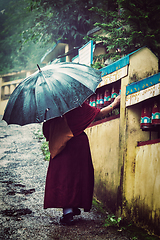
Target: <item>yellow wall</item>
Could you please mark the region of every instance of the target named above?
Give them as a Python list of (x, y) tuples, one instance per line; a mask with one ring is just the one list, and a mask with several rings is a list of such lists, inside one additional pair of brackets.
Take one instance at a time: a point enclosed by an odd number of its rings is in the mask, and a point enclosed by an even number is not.
[(117, 201), (117, 193), (120, 182), (120, 178), (118, 166), (119, 152), (119, 118), (113, 120), (102, 123), (87, 129), (86, 130), (87, 135), (88, 135), (91, 148), (91, 152), (95, 171), (95, 195), (105, 203), (113, 210), (116, 211)]
[(136, 147), (138, 141), (145, 141), (149, 140), (149, 132), (143, 132), (140, 128), (141, 104), (137, 104), (133, 106), (126, 108), (125, 106), (126, 86), (132, 82), (140, 80), (148, 76), (158, 72), (158, 60), (156, 56), (147, 48), (143, 48), (134, 54), (130, 56), (130, 61), (128, 73), (128, 76), (122, 79), (121, 87), (122, 91), (121, 102), (120, 130), (120, 162), (124, 164), (124, 168), (123, 191), (123, 195), (125, 199), (129, 202), (133, 201), (134, 195), (134, 185), (135, 169)]
[(147, 47), (143, 48), (132, 55), (130, 57), (129, 74), (128, 72), (129, 78), (129, 83), (137, 81), (145, 78), (158, 72), (158, 59)]
[(154, 144), (153, 144), (142, 146), (137, 147), (136, 151), (135, 170), (135, 182), (134, 201), (135, 203), (134, 208), (141, 208), (138, 215), (138, 219), (142, 218), (141, 214), (147, 216), (151, 224), (152, 224), (156, 227), (160, 226), (160, 143), (156, 143)]
[[(125, 102), (126, 98), (126, 86), (131, 83), (145, 78), (158, 72), (158, 60), (154, 54), (147, 48), (143, 48), (131, 56), (130, 57), (130, 61), (128, 75), (121, 79), (121, 95), (120, 118), (105, 122), (87, 129), (86, 132), (89, 138), (94, 167), (95, 169), (95, 193), (97, 198), (101, 200), (116, 213), (120, 213), (118, 208), (121, 207), (123, 217), (136, 222), (159, 233), (158, 227), (160, 224), (160, 143), (137, 147), (137, 143), (140, 141), (148, 141), (151, 133), (140, 130), (140, 122), (142, 102), (126, 108)], [(152, 136), (155, 140), (157, 133), (152, 132)]]
[[(157, 219), (160, 219), (159, 205), (160, 199), (158, 192), (160, 188), (160, 172), (156, 171), (156, 166), (160, 160), (160, 156), (158, 148), (159, 144), (148, 145), (141, 147), (137, 147), (138, 141), (145, 141), (149, 140), (150, 136), (149, 132), (142, 131), (140, 128), (140, 122), (142, 102), (126, 108), (122, 102), (122, 114), (120, 118), (120, 135), (123, 141), (120, 147), (120, 158), (124, 165), (123, 186), (123, 216), (131, 219), (143, 225), (149, 223), (148, 228), (157, 231), (160, 220)], [(158, 61), (154, 54), (148, 49), (144, 48), (131, 56), (130, 59), (129, 71), (128, 76), (124, 80), (129, 83), (140, 80), (154, 74), (158, 72)], [(153, 132), (151, 137), (156, 138), (156, 133)], [(156, 221), (152, 217), (152, 215), (156, 217)], [(151, 177), (152, 173), (155, 177)], [(123, 85), (125, 85), (123, 81), (122, 79)], [(145, 154), (143, 151), (145, 148)], [(153, 228), (152, 223), (154, 226)]]
[(134, 187), (135, 169), (135, 162), (137, 143), (139, 141), (145, 141), (149, 140), (149, 132), (145, 132), (140, 129), (140, 127), (141, 105), (136, 105), (127, 109), (126, 114), (127, 119), (126, 128), (126, 147), (124, 167), (124, 194), (127, 201), (131, 201), (133, 199), (134, 193)]

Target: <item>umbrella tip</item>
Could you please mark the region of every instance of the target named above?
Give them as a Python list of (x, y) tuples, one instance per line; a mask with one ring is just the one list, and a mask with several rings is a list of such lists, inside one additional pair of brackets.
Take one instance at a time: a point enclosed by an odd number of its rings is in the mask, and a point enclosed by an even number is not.
[(39, 70), (40, 72), (41, 70), (38, 64), (37, 65), (37, 66)]

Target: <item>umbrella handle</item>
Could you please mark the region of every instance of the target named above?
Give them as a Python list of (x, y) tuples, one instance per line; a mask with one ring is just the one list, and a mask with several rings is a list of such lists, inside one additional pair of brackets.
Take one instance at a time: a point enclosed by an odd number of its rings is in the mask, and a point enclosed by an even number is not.
[(46, 108), (45, 113), (44, 121), (46, 121), (47, 113), (50, 109), (48, 108)]

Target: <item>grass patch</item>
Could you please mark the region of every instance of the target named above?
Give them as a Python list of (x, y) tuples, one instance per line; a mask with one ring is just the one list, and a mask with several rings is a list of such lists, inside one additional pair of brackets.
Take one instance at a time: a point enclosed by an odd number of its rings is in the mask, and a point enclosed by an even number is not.
[(40, 143), (41, 141), (41, 149), (44, 156), (44, 159), (47, 161), (51, 160), (50, 159), (50, 154), (49, 149), (48, 142), (46, 142), (46, 140), (41, 130), (37, 130), (34, 134), (35, 134), (36, 140), (37, 138)]
[(102, 214), (107, 214), (105, 215), (109, 214), (108, 210), (104, 204), (95, 197), (93, 197), (92, 203), (95, 208), (96, 208), (97, 212), (101, 213)]
[(43, 134), (41, 130), (36, 130), (38, 131), (34, 132), (34, 134), (36, 138), (36, 140), (37, 138), (39, 142), (40, 142), (45, 139)]
[(93, 204), (98, 212), (103, 213), (101, 214), (105, 215), (105, 218), (103, 226), (108, 227), (114, 226), (115, 227), (119, 227), (120, 221), (121, 221), (121, 217), (116, 218), (116, 216), (107, 209), (102, 202), (101, 202), (94, 197), (93, 200)]
[(48, 142), (42, 142), (41, 149), (43, 153), (44, 157), (45, 160), (48, 161), (50, 160), (50, 154), (49, 149)]
[(120, 231), (126, 231), (130, 237), (131, 240), (159, 240), (160, 238), (160, 237), (154, 235), (148, 234), (148, 233), (145, 229), (135, 226), (135, 224), (133, 223), (127, 223), (126, 225), (122, 223), (120, 225)]
[(130, 240), (160, 240), (160, 237), (158, 236), (153, 235), (149, 234), (148, 233), (146, 230), (140, 227), (138, 227), (132, 222), (131, 222), (124, 220), (120, 217), (117, 218), (114, 214), (109, 211), (105, 205), (94, 197), (92, 202), (94, 207), (96, 208), (97, 212), (101, 213), (104, 217), (104, 222), (103, 226), (108, 228), (113, 227), (117, 229), (117, 231), (122, 233), (122, 235), (125, 231), (125, 236), (127, 235)]
[(104, 226), (106, 227), (110, 226), (114, 226), (119, 227), (120, 221), (121, 221), (121, 217), (116, 218), (115, 215), (111, 214), (112, 215), (109, 214), (105, 220)]

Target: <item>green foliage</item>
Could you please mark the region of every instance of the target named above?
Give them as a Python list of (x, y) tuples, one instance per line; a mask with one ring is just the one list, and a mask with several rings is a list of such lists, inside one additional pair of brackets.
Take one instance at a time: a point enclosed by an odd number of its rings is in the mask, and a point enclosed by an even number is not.
[(27, 10), (32, 12), (35, 17), (34, 23), (31, 28), (26, 29), (23, 33), (23, 37), (25, 40), (42, 41), (46, 42), (51, 41), (57, 41), (59, 38), (68, 40), (72, 46), (81, 46), (84, 41), (83, 38), (92, 25), (92, 13), (87, 10), (94, 4), (90, 1), (84, 0), (81, 1), (77, 0), (73, 0), (65, 1), (67, 0), (56, 1), (54, 0), (50, 1), (36, 0), (38, 1), (24, 0), (27, 4)]
[(96, 69), (100, 69), (104, 67), (104, 65), (99, 62), (96, 62), (90, 66)]
[(159, 237), (154, 235), (153, 233), (149, 233), (149, 231), (137, 226), (132, 222), (128, 222), (127, 220), (126, 224), (122, 223), (123, 221), (122, 219), (122, 222), (120, 224), (120, 231), (123, 232), (125, 231), (128, 235), (130, 238), (128, 239), (135, 240), (159, 240)]
[(7, 0), (9, 1), (2, 1), (0, 7), (5, 10), (2, 15), (0, 11), (0, 20), (2, 24), (0, 35), (0, 74), (4, 74), (10, 72), (23, 70), (27, 69), (31, 70), (36, 68), (36, 63), (40, 64), (40, 60), (49, 47), (50, 45), (45, 45), (41, 42), (34, 43), (32, 42), (25, 42), (22, 36), (22, 32), (26, 29), (31, 28), (33, 23), (34, 17), (31, 13), (26, 11), (26, 2), (21, 0), (15, 1)]
[(158, 240), (159, 238), (159, 237), (154, 235), (150, 233), (150, 234), (144, 229), (140, 227), (138, 227), (132, 222), (126, 220), (128, 219), (123, 219), (120, 217), (116, 218), (114, 214), (108, 209), (107, 208), (104, 204), (94, 197), (92, 202), (94, 207), (95, 207), (97, 212), (98, 212), (102, 215), (104, 219), (104, 223), (103, 226), (106, 227), (112, 227), (116, 228), (118, 232), (122, 232), (122, 236), (123, 236), (123, 232), (125, 232), (125, 237), (127, 234), (128, 238), (128, 239), (135, 240)]
[(103, 226), (107, 227), (116, 226), (114, 227), (119, 227), (120, 221), (121, 221), (121, 217), (117, 218), (116, 218), (114, 214), (110, 213), (109, 215), (108, 211), (102, 202), (98, 201), (94, 196), (93, 201), (94, 202), (92, 202), (95, 207), (96, 207), (97, 211), (101, 213), (106, 215)]
[(148, 0), (130, 0), (132, 1), (124, 0), (116, 0), (115, 8), (110, 11), (105, 11), (102, 9), (94, 7), (89, 10), (96, 12), (96, 14), (100, 16), (101, 22), (95, 23), (95, 26), (99, 26), (103, 32), (100, 36), (96, 35), (88, 38), (89, 40), (100, 41), (106, 46), (107, 52), (103, 59), (111, 59), (114, 61), (127, 54), (141, 47), (148, 46), (160, 59), (160, 28), (158, 27), (160, 23), (160, 2), (157, 0), (150, 1)]
[(119, 3), (124, 10), (123, 10), (121, 18), (126, 21), (128, 25), (129, 23), (130, 29), (130, 36), (134, 45), (147, 46), (153, 50), (159, 56), (160, 47), (158, 46), (160, 37), (160, 30), (158, 26), (159, 26), (160, 22), (160, 1), (158, 0), (151, 0), (153, 1), (145, 0), (138, 0), (140, 1), (134, 0), (130, 1), (124, 0), (119, 0)]
[(48, 142), (42, 142), (41, 149), (43, 153), (44, 157), (45, 160), (48, 161), (50, 160), (50, 154), (48, 144)]
[(119, 227), (120, 221), (121, 221), (121, 217), (117, 218), (116, 218), (114, 214), (109, 211), (104, 204), (94, 197), (92, 202), (94, 206), (95, 206), (97, 211), (106, 216), (105, 217), (105, 218), (103, 226), (107, 227), (112, 226)]
[(106, 227), (110, 226), (114, 226), (119, 227), (120, 221), (121, 221), (121, 217), (120, 217), (116, 219), (117, 218), (113, 215), (107, 215), (107, 219), (106, 217), (104, 225)]
[[(68, 41), (71, 47), (81, 46), (82, 44), (91, 39), (95, 41), (102, 41), (107, 50), (104, 59), (111, 59), (114, 61), (127, 54), (141, 47), (146, 46), (150, 48), (160, 58), (160, 46), (159, 42), (160, 36), (160, 0), (129, 0), (102, 0), (98, 1), (94, 0), (62, 0), (58, 1), (54, 0), (2, 0), (0, 4), (0, 21), (1, 25), (0, 40), (0, 74), (4, 73), (28, 69), (34, 69), (37, 63), (41, 65), (40, 61), (46, 50), (52, 46), (58, 39), (64, 39)], [(99, 26), (103, 31), (102, 36), (97, 36), (85, 38), (87, 32), (93, 28), (93, 26)], [(96, 64), (96, 68), (101, 67)], [(100, 62), (97, 58), (96, 62)]]
[(103, 214), (106, 214), (107, 210), (105, 206), (104, 206), (102, 202), (101, 202), (97, 199), (94, 197), (92, 201), (92, 204), (96, 207), (97, 211)]
[(49, 149), (48, 142), (46, 142), (46, 140), (41, 130), (39, 130), (34, 133), (36, 138), (40, 141), (38, 142), (41, 142), (41, 149), (44, 156), (44, 159), (47, 161), (51, 160), (50, 159), (50, 154)]
[(41, 130), (36, 130), (38, 131), (34, 132), (35, 137), (39, 140), (40, 143), (43, 139), (44, 141), (44, 136)]

